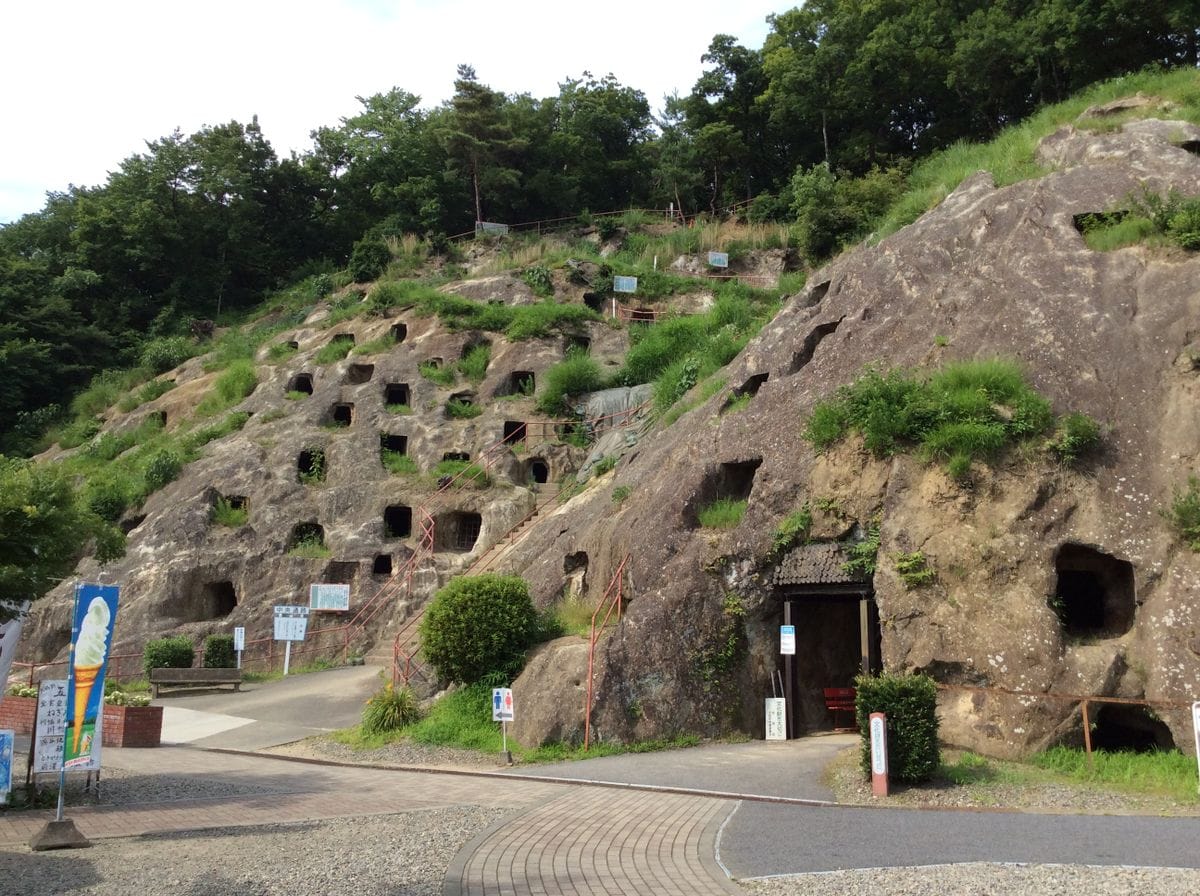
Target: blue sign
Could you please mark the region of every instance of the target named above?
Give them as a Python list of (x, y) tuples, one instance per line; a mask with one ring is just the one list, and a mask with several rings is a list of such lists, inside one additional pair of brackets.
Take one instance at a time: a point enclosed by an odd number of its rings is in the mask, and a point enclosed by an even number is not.
[(728, 268), (729, 264), (729, 258), (727, 253), (710, 251), (707, 257), (709, 266), (721, 268)]
[(0, 731), (0, 804), (7, 802), (8, 795), (11, 790), (12, 776), (12, 765), (14, 746), (14, 732), (10, 730)]
[(780, 651), (781, 655), (794, 655), (796, 652), (795, 625), (782, 625), (780, 628)]
[(637, 289), (637, 278), (626, 276), (615, 276), (614, 279), (613, 291), (619, 293), (636, 293)]

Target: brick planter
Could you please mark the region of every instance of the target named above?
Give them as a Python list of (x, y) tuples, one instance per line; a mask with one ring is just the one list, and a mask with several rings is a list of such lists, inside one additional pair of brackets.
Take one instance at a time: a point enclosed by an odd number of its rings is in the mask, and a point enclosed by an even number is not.
[(161, 737), (163, 708), (159, 706), (149, 706), (139, 707), (104, 705), (103, 737), (102, 745), (114, 747), (156, 747), (160, 745)]
[(37, 706), (37, 699), (33, 697), (18, 697), (10, 695), (0, 696), (0, 730), (12, 730), (19, 735), (32, 735), (35, 715)]

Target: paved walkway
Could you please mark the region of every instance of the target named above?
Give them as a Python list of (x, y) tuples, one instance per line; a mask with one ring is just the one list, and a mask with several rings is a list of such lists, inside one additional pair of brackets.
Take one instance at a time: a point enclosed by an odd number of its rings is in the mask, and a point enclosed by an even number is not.
[[(1200, 867), (1200, 818), (1164, 819), (856, 809), (814, 805), (827, 797), (819, 771), (853, 737), (819, 737), (790, 742), (713, 745), (668, 753), (618, 756), (507, 772), (458, 773), (343, 766), (218, 749), (272, 742), (300, 719), (328, 724), (333, 716), (304, 714), (313, 702), (297, 684), (285, 683), (274, 701), (266, 687), (255, 693), (164, 702), (180, 711), (168, 714), (164, 738), (209, 746), (166, 746), (153, 750), (105, 749), (106, 787), (129, 786), (128, 777), (141, 777), (163, 796), (157, 802), (71, 808), (67, 814), (90, 839), (388, 814), (463, 804), (508, 809), (511, 813), (463, 847), (446, 874), (446, 896), (529, 894), (671, 894), (703, 896), (742, 892), (723, 871), (727, 866), (736, 878), (858, 867), (989, 861)], [(0, 849), (21, 850), (53, 812), (0, 813)], [(369, 676), (312, 681), (322, 701), (339, 689), (368, 686)]]

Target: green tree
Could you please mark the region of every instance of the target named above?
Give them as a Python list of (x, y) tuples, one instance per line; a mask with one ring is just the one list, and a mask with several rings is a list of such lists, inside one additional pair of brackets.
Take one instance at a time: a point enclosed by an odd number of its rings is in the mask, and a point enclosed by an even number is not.
[(468, 684), (477, 682), (492, 674), (515, 675), (523, 663), (524, 653), (537, 637), (538, 619), (526, 582), (519, 577), (490, 574), (457, 577), (437, 593), (426, 609), (420, 627), (422, 652), (444, 680)]
[(0, 622), (12, 618), (23, 602), (37, 600), (59, 579), (67, 574), (84, 549), (89, 539), (96, 539), (97, 558), (105, 562), (123, 553), (124, 538), (119, 529), (107, 525), (80, 507), (68, 477), (55, 466), (0, 456)]

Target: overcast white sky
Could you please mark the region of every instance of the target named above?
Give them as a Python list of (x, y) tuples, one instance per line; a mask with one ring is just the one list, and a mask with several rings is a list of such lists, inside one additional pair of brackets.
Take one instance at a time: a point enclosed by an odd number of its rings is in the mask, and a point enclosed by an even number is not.
[(588, 70), (598, 77), (611, 71), (622, 84), (644, 91), (656, 113), (670, 91), (688, 92), (703, 68), (699, 60), (715, 33), (733, 34), (745, 47), (760, 48), (767, 32), (766, 15), (800, 5), (794, 0), (693, 0), (689, 2), (528, 0), (211, 0), (195, 4), (166, 0), (5, 0), (0, 6), (4, 87), (0, 94), (0, 224), (44, 207), (46, 191), (63, 191), (69, 184), (98, 185), (127, 157), (145, 149), (145, 141), (235, 119), (247, 123), (254, 113), (279, 156), (310, 149), (309, 131), (358, 111), (356, 98), (400, 87), (420, 96), (431, 107), (450, 97), (457, 63), (473, 64), (482, 82), (507, 93), (529, 93), (538, 98), (556, 95), (558, 82)]

